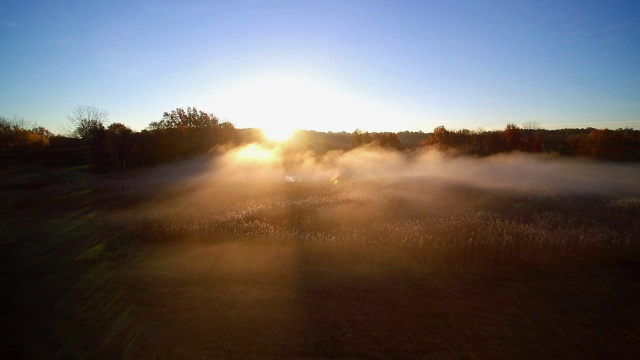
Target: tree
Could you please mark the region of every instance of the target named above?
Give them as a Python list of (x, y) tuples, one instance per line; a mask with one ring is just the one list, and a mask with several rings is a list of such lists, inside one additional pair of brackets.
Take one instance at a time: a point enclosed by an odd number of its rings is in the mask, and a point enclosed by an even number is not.
[(379, 146), (384, 147), (399, 149), (402, 147), (400, 141), (395, 133), (390, 132), (386, 133), (380, 133), (374, 134), (372, 138), (372, 142), (377, 143)]
[(38, 135), (48, 138), (50, 138), (54, 136), (54, 134), (52, 133), (47, 129), (41, 126), (36, 126), (31, 129), (31, 132)]
[(525, 130), (539, 130), (541, 129), (540, 125), (537, 121), (533, 120), (535, 121), (529, 121), (522, 124), (522, 129)]
[[(49, 145), (49, 139), (52, 135), (48, 130), (43, 127), (36, 127), (25, 120), (14, 115), (12, 119), (8, 119), (0, 115), (0, 149), (14, 148), (19, 149), (36, 149), (43, 148)], [(28, 127), (33, 126), (32, 130)]]
[(505, 145), (507, 150), (511, 151), (513, 150), (517, 150), (519, 146), (521, 133), (521, 129), (514, 124), (509, 123), (505, 128), (503, 132), (503, 137)]
[(352, 139), (352, 143), (353, 147), (357, 147), (363, 145), (363, 132), (359, 129), (355, 129), (351, 136)]
[(107, 148), (110, 161), (118, 169), (126, 169), (127, 159), (133, 144), (132, 139), (132, 130), (123, 124), (119, 123), (112, 123), (107, 130)]
[(195, 107), (188, 107), (186, 111), (182, 108), (177, 108), (169, 112), (164, 112), (161, 120), (156, 122), (152, 122), (148, 125), (150, 130), (155, 130), (178, 129), (183, 131), (196, 129), (215, 128), (219, 123), (219, 119), (215, 116), (196, 109)]
[(435, 128), (432, 134), (427, 138), (426, 143), (429, 146), (437, 146), (440, 150), (444, 150), (451, 146), (451, 139), (450, 132), (442, 125)]
[(351, 136), (352, 140), (353, 147), (356, 147), (368, 144), (372, 142), (373, 142), (374, 138), (372, 136), (369, 132), (363, 132), (359, 129), (355, 129)]
[(178, 108), (169, 112), (164, 112), (161, 119), (150, 123), (143, 137), (143, 148), (142, 152), (146, 154), (146, 158), (152, 162), (160, 162), (186, 158), (199, 154), (205, 153), (213, 147), (223, 142), (232, 142), (238, 139), (238, 134), (232, 124), (227, 122), (220, 122), (218, 118), (211, 113), (202, 112), (193, 106), (186, 109)]
[(90, 139), (91, 137), (96, 135), (96, 132), (103, 130), (108, 119), (108, 111), (92, 106), (81, 105), (76, 107), (68, 117), (73, 129), (72, 134), (74, 136), (83, 139)]
[(68, 117), (73, 129), (72, 135), (83, 140), (88, 144), (90, 149), (89, 154), (89, 159), (92, 164), (97, 167), (101, 167), (107, 162), (106, 139), (106, 132), (105, 125), (108, 119), (108, 111), (93, 106), (87, 106), (83, 105), (75, 108)]

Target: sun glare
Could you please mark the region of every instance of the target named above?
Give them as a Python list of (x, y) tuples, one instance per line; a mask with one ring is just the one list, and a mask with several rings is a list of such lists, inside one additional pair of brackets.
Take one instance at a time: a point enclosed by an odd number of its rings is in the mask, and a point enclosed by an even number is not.
[(265, 136), (269, 141), (278, 142), (283, 142), (288, 140), (294, 135), (295, 129), (289, 127), (284, 124), (282, 126), (278, 125), (275, 125), (271, 127), (263, 128), (262, 130)]
[(278, 142), (288, 140), (296, 129), (303, 129), (321, 131), (351, 131), (356, 128), (363, 128), (366, 124), (369, 131), (376, 130), (374, 124), (388, 124), (388, 120), (402, 117), (401, 113), (389, 111), (378, 102), (372, 102), (347, 93), (340, 87), (318, 79), (295, 74), (273, 74), (250, 79), (236, 84), (212, 96), (211, 106), (219, 110), (221, 115), (233, 119), (244, 127), (261, 128), (269, 140)]
[(240, 149), (236, 154), (236, 159), (242, 161), (256, 161), (264, 163), (272, 161), (274, 158), (274, 151), (263, 147), (259, 145), (255, 144), (251, 144)]

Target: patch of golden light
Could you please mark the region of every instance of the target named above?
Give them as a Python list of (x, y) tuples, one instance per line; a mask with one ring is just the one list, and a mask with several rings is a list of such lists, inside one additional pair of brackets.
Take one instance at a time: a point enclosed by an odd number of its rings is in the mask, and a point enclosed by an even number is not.
[(235, 155), (239, 160), (247, 160), (265, 162), (269, 162), (274, 160), (275, 156), (274, 151), (263, 147), (257, 144), (250, 144), (238, 150)]
[(279, 142), (283, 142), (288, 140), (294, 136), (295, 129), (287, 126), (284, 124), (282, 125), (275, 125), (271, 127), (263, 128), (262, 130), (266, 138), (270, 141)]

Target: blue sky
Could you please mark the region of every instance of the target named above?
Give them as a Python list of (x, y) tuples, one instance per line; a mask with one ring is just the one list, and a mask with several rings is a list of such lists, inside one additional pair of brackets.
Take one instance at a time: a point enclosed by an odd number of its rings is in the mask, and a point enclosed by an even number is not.
[(295, 128), (352, 132), (355, 128), (373, 131), (431, 130), (439, 124), (451, 128), (489, 129), (535, 121), (546, 128), (577, 127), (640, 127), (640, 1), (171, 1), (4, 1), (0, 8), (0, 115), (22, 117), (57, 132), (64, 128), (67, 116), (77, 105), (90, 105), (109, 110), (111, 120), (141, 130), (173, 108), (193, 106), (212, 113), (241, 127), (291, 126)]

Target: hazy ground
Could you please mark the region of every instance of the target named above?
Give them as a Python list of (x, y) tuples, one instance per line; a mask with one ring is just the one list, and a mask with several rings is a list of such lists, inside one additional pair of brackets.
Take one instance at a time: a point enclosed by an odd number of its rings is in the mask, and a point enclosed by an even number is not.
[(330, 154), (323, 158), (301, 155), (285, 158), (280, 152), (255, 146), (229, 151), (214, 157), (118, 175), (91, 175), (76, 169), (58, 170), (9, 166), (3, 168), (0, 213), (2, 236), (2, 357), (52, 358), (278, 358), (289, 357), (424, 358), (636, 358), (640, 351), (640, 221), (640, 167), (521, 155), (500, 156), (486, 159), (450, 158), (433, 152), (408, 155), (371, 149)]

